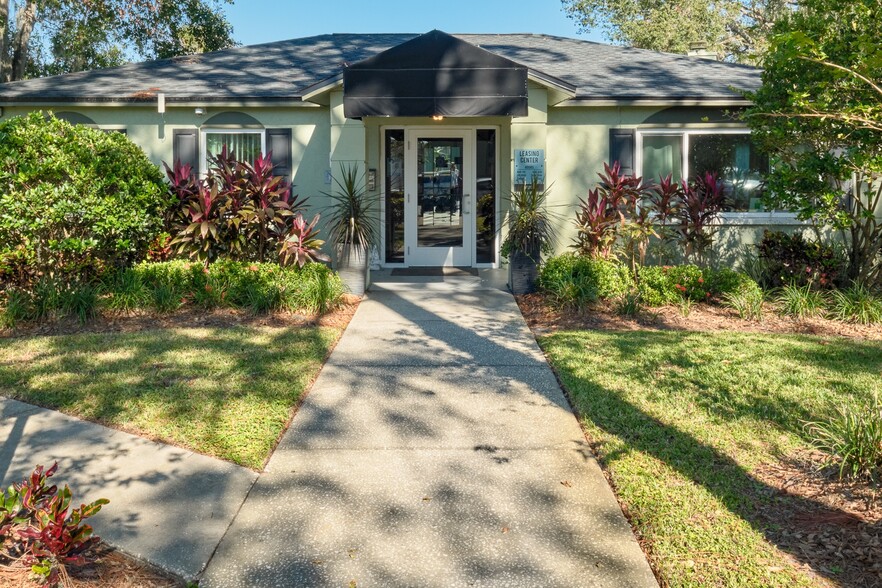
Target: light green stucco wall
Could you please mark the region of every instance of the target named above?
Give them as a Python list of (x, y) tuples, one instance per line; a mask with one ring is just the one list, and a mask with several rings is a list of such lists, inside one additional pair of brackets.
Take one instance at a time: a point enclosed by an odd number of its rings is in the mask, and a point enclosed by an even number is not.
[[(309, 212), (320, 212), (328, 206), (328, 198), (322, 195), (333, 188), (325, 182), (328, 170), (338, 176), (341, 164), (358, 165), (361, 170), (377, 169), (377, 186), (373, 196), (382, 200), (382, 128), (415, 126), (443, 128), (498, 127), (500, 211), (497, 226), (504, 227), (513, 171), (512, 157), (514, 149), (544, 149), (546, 154), (546, 176), (551, 188), (548, 204), (553, 212), (558, 235), (557, 252), (566, 251), (575, 235), (573, 221), (576, 204), (596, 182), (598, 174), (609, 157), (609, 128), (647, 128), (662, 125), (678, 128), (717, 128), (722, 125), (701, 122), (707, 115), (706, 110), (669, 112), (661, 108), (637, 107), (549, 107), (547, 90), (531, 83), (527, 117), (511, 119), (500, 117), (472, 118), (446, 118), (439, 122), (426, 118), (369, 118), (364, 121), (348, 120), (343, 116), (342, 91), (330, 92), (330, 106), (226, 108), (209, 109), (203, 116), (196, 116), (192, 107), (169, 107), (164, 115), (157, 113), (155, 106), (100, 106), (56, 107), (55, 111), (72, 111), (86, 115), (103, 128), (126, 128), (130, 139), (139, 144), (157, 165), (172, 159), (173, 130), (200, 127), (213, 116), (223, 111), (236, 111), (251, 115), (267, 128), (291, 128), (295, 193), (309, 197)], [(721, 261), (733, 262), (734, 254), (741, 245), (758, 241), (764, 229), (805, 230), (805, 225), (779, 217), (753, 215), (750, 219), (728, 220), (718, 233), (715, 250)], [(6, 106), (2, 118), (25, 114), (33, 109), (25, 106)], [(376, 222), (380, 223), (380, 210), (377, 206)]]

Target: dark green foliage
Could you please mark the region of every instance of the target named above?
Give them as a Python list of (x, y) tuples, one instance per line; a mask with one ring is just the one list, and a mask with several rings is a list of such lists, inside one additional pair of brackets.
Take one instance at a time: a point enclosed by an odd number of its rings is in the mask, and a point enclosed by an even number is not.
[(882, 283), (882, 226), (877, 215), (882, 205), (882, 87), (878, 84), (882, 76), (882, 22), (878, 0), (800, 0), (798, 10), (789, 11), (775, 23), (771, 46), (763, 61), (763, 83), (760, 89), (747, 95), (755, 105), (744, 115), (753, 136), (764, 151), (772, 156), (773, 163), (764, 195), (770, 209), (793, 210), (801, 220), (810, 220), (816, 228), (843, 230), (848, 236), (848, 266), (844, 278), (873, 287)]
[(508, 226), (508, 232), (501, 248), (501, 255), (507, 258), (517, 251), (538, 262), (540, 254), (551, 248), (555, 238), (552, 222), (552, 214), (547, 207), (547, 201), (548, 189), (540, 186), (538, 178), (534, 177), (531, 184), (523, 186), (519, 189), (513, 191), (509, 196), (510, 210)]
[(74, 126), (41, 113), (33, 113), (25, 117), (11, 118), (0, 123), (0, 235), (0, 283), (26, 285), (46, 276), (67, 281), (88, 281), (108, 270), (123, 267), (143, 258), (149, 245), (161, 230), (167, 199), (158, 168), (150, 162), (140, 148), (119, 133), (107, 133), (81, 126)]
[(722, 297), (722, 301), (723, 305), (736, 311), (739, 317), (744, 320), (761, 321), (763, 316), (763, 311), (764, 293), (759, 289), (746, 289), (725, 293)]
[(190, 305), (207, 310), (219, 307), (247, 309), (257, 314), (280, 310), (295, 312), (323, 313), (337, 305), (343, 295), (343, 286), (338, 276), (324, 265), (311, 263), (302, 267), (282, 267), (275, 264), (239, 262), (221, 260), (207, 267), (179, 260), (161, 263), (142, 263), (115, 276), (106, 285), (108, 308), (124, 311), (143, 310), (146, 305), (159, 312), (173, 311), (183, 305)]
[(72, 509), (72, 492), (66, 484), (60, 491), (54, 484), (50, 486), (48, 480), (57, 472), (57, 463), (48, 469), (38, 465), (29, 477), (19, 483), (14, 483), (4, 492), (0, 492), (0, 564), (20, 563), (28, 566), (45, 588), (53, 588), (61, 582), (61, 567), (67, 565), (83, 565), (94, 560), (90, 550), (98, 541), (91, 526), (82, 522), (99, 512), (109, 501), (104, 498)]
[(775, 288), (787, 285), (810, 285), (822, 288), (831, 288), (837, 283), (847, 261), (831, 246), (814, 241), (806, 240), (801, 233), (790, 234), (776, 231), (765, 231), (758, 248), (760, 258), (764, 261), (765, 287)]
[(634, 286), (633, 278), (628, 268), (618, 261), (600, 258), (593, 258), (569, 253), (551, 258), (542, 265), (537, 283), (538, 288), (546, 293), (557, 306), (580, 307), (600, 300), (613, 298), (627, 294)]

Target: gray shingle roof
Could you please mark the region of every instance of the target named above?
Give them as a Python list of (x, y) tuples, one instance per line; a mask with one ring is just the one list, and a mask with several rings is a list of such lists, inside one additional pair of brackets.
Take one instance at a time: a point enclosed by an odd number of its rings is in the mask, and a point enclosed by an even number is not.
[[(164, 92), (168, 101), (298, 100), (305, 89), (341, 73), (344, 64), (357, 62), (417, 36), (413, 34), (331, 34), (235, 48), (199, 55), (129, 64), (120, 67), (0, 84), (0, 101), (86, 101), (155, 100), (155, 92)], [(532, 34), (456, 34), (461, 39), (525, 65), (535, 72), (555, 77), (577, 87), (576, 99), (690, 99), (735, 98), (739, 96), (732, 88), (751, 90), (760, 86), (760, 70), (747, 66), (553, 36)]]

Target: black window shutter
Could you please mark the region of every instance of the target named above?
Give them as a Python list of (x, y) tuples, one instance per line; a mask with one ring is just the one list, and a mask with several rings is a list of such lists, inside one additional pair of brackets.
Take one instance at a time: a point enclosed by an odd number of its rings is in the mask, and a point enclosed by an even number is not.
[(183, 129), (173, 131), (173, 164), (179, 161), (183, 165), (191, 165), (194, 173), (199, 173), (199, 156), (198, 133), (197, 129)]
[(285, 177), (290, 183), (292, 180), (292, 133), (291, 129), (266, 129), (266, 144), (267, 152), (272, 154), (271, 155), (275, 175)]
[(610, 166), (616, 161), (620, 162), (621, 169), (621, 173), (628, 176), (635, 175), (634, 163), (635, 141), (635, 134), (633, 129), (615, 129), (610, 129), (609, 148), (610, 146)]

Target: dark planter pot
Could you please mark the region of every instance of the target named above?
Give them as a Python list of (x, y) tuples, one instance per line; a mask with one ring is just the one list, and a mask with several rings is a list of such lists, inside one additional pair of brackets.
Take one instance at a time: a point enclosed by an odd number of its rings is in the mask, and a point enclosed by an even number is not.
[(509, 288), (513, 294), (526, 294), (536, 292), (536, 283), (538, 276), (538, 272), (539, 252), (534, 252), (527, 254), (516, 250), (510, 257), (509, 270)]
[(345, 286), (350, 293), (359, 296), (364, 295), (367, 283), (369, 267), (369, 256), (366, 249), (355, 246), (346, 246), (338, 245), (336, 248), (336, 262), (337, 270)]

